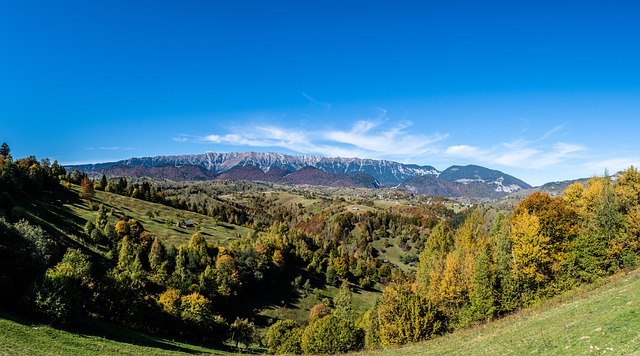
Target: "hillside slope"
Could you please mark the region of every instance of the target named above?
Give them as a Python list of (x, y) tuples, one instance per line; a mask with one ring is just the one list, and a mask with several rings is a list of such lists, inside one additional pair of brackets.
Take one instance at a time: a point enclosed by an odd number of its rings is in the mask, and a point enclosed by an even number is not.
[(0, 355), (108, 355), (188, 355), (199, 354), (216, 355), (231, 354), (235, 352), (227, 352), (197, 345), (192, 345), (133, 331), (108, 323), (96, 321), (89, 322), (83, 329), (76, 332), (67, 331), (0, 314)]
[(587, 286), (580, 289), (568, 292), (553, 299), (542, 306), (530, 308), (503, 319), (460, 331), (419, 344), (367, 353), (365, 354), (398, 356), (403, 355), (439, 355), (448, 354), (455, 355), (466, 354), (470, 355), (539, 354), (572, 354), (609, 353), (625, 355), (637, 355), (640, 351), (640, 270), (627, 275), (623, 273), (614, 276), (597, 288)]
[[(560, 295), (544, 305), (528, 309), (503, 319), (460, 331), (423, 343), (397, 348), (357, 353), (353, 355), (394, 355), (490, 354), (568, 354), (609, 353), (630, 355), (640, 353), (640, 272), (636, 271), (628, 275), (620, 274), (614, 276), (597, 288), (586, 287)], [(43, 325), (22, 321), (0, 314), (0, 354), (36, 354), (43, 355), (76, 354), (130, 354), (135, 355), (188, 354), (226, 354), (226, 352), (149, 336), (105, 323), (91, 324), (91, 329), (80, 332), (69, 332)]]

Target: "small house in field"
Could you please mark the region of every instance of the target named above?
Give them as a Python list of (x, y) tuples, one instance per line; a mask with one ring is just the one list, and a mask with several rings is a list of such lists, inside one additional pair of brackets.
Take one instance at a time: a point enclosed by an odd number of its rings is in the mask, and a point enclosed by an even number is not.
[(195, 227), (195, 223), (193, 221), (189, 220), (182, 220), (184, 221), (180, 221), (177, 225), (178, 225), (178, 227), (186, 229), (187, 228), (191, 228)]

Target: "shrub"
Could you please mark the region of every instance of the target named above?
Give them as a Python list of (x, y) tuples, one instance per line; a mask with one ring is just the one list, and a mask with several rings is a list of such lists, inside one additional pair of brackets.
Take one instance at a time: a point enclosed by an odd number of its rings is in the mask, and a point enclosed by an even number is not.
[(341, 319), (333, 315), (329, 315), (308, 325), (302, 334), (302, 339), (301, 343), (302, 351), (307, 354), (316, 354), (323, 353), (334, 354), (332, 353), (355, 351), (363, 348), (364, 344), (364, 331), (352, 322), (347, 320)]
[(268, 352), (272, 354), (298, 354), (302, 353), (301, 341), (302, 335), (302, 331), (293, 320), (279, 320), (270, 327), (269, 327), (263, 340), (263, 344), (268, 347)]

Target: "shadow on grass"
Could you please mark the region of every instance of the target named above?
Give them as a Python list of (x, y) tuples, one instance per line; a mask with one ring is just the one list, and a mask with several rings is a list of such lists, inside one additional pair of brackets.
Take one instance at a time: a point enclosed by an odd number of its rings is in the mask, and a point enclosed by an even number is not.
[[(69, 325), (48, 325), (52, 328), (75, 336), (81, 338), (92, 340), (104, 339), (109, 341), (137, 346), (154, 348), (174, 352), (179, 352), (191, 354), (211, 354), (212, 351), (216, 351), (232, 353), (237, 351), (237, 349), (228, 345), (208, 343), (196, 343), (192, 341), (180, 340), (171, 340), (158, 336), (156, 336), (133, 330), (105, 321), (87, 318), (89, 319)], [(44, 325), (41, 321), (34, 318), (23, 312), (16, 310), (12, 310), (0, 306), (0, 318), (30, 327), (30, 329), (37, 329), (36, 325)], [(91, 348), (90, 342), (87, 342), (87, 348)]]
[[(92, 319), (80, 327), (65, 329), (66, 331), (75, 332), (87, 337), (95, 336), (122, 343), (155, 348), (171, 351), (177, 351), (185, 353), (197, 354), (208, 353), (207, 351), (199, 350), (179, 345), (175, 341), (156, 336), (147, 334), (137, 331), (132, 330), (104, 321)], [(221, 350), (227, 348), (223, 345), (204, 344), (199, 346), (209, 349), (215, 348)], [(187, 341), (180, 340), (181, 343), (187, 343)]]
[(37, 196), (32, 196), (28, 195), (20, 197), (19, 201), (24, 205), (28, 205), (33, 218), (49, 232), (53, 234), (60, 233), (67, 235), (77, 235), (84, 225), (86, 221), (72, 212), (64, 205), (74, 205), (81, 206), (82, 202), (76, 195), (65, 191), (57, 191), (53, 192), (44, 192)]
[(276, 319), (265, 315), (261, 315), (258, 311), (263, 310), (282, 308), (291, 309), (300, 309), (297, 305), (310, 291), (305, 292), (294, 287), (293, 282), (296, 276), (301, 275), (304, 280), (310, 280), (311, 288), (322, 287), (323, 285), (320, 276), (316, 274), (305, 271), (299, 272), (288, 271), (285, 276), (279, 279), (277, 283), (270, 283), (267, 285), (256, 286), (255, 290), (248, 293), (254, 296), (246, 299), (244, 303), (234, 305), (232, 312), (236, 313), (239, 317), (248, 319), (253, 322), (257, 327), (262, 328), (269, 327)]
[(230, 225), (226, 223), (218, 222), (217, 225), (228, 230), (236, 230), (236, 227), (232, 225)]

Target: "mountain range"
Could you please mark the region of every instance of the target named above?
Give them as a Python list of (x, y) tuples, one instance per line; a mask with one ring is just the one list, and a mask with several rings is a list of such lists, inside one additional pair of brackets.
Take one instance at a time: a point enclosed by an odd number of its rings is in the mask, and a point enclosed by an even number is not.
[(132, 158), (116, 162), (83, 165), (67, 166), (68, 171), (75, 169), (88, 173), (92, 176), (100, 175), (162, 178), (177, 181), (218, 179), (265, 181), (292, 184), (299, 184), (377, 188), (382, 187), (399, 187), (418, 194), (439, 195), (450, 197), (464, 196), (482, 198), (499, 198), (520, 190), (532, 188), (529, 184), (508, 174), (476, 165), (460, 166), (453, 166), (441, 171), (431, 166), (425, 165), (405, 164), (393, 161), (355, 158), (336, 158), (308, 155), (297, 156), (277, 153), (249, 152), (215, 153), (209, 152), (204, 154)]

